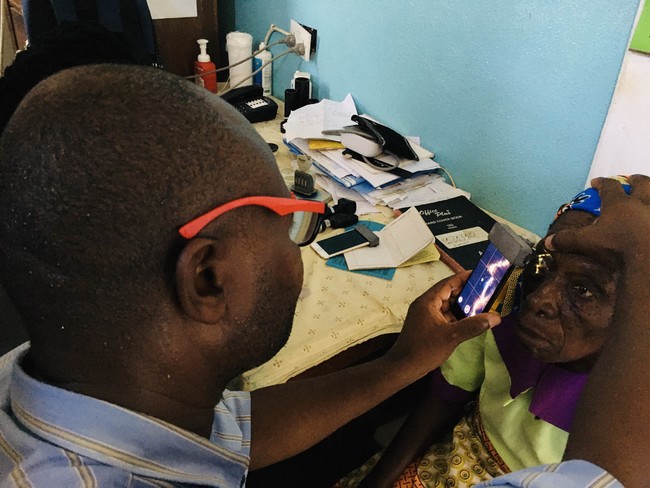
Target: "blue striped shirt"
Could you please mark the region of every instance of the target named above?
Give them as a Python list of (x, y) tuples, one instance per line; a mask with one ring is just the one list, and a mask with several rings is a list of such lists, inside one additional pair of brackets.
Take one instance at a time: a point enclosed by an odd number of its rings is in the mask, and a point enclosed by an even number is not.
[(25, 373), (19, 365), (27, 350), (26, 344), (0, 358), (0, 487), (143, 487), (200, 486), (228, 488), (244, 486), (250, 455), (250, 394), (243, 392), (224, 391), (222, 399), (215, 408), (212, 434), (209, 440), (152, 417), (146, 416), (100, 400), (55, 387), (36, 380)]
[(504, 488), (623, 488), (622, 484), (615, 478), (601, 468), (589, 462), (581, 460), (572, 460), (559, 463), (538, 466), (521, 470), (504, 475), (484, 483), (478, 484), (475, 488), (499, 487)]

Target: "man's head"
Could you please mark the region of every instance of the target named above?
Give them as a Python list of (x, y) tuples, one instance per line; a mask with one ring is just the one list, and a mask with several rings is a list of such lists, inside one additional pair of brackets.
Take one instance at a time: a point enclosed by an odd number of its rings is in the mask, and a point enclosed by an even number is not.
[[(269, 358), (287, 339), (302, 278), (302, 266), (298, 249), (288, 237), (289, 217), (282, 217), (261, 206), (247, 206), (230, 211), (208, 224), (195, 238), (187, 240), (178, 235), (179, 227), (212, 208), (238, 198), (255, 195), (285, 197), (289, 195), (267, 145), (235, 110), (208, 92), (187, 81), (153, 68), (107, 65), (68, 69), (45, 80), (29, 93), (12, 118), (0, 140), (0, 273), (4, 286), (25, 319), (32, 342), (32, 357), (40, 373), (59, 381), (101, 380), (102, 370), (111, 370), (115, 377), (132, 373), (134, 360), (148, 364), (156, 376), (210, 373), (221, 381)], [(70, 377), (76, 361), (78, 377)], [(80, 371), (92, 363), (92, 371)]]
[[(540, 242), (522, 276), (522, 286), (523, 300), (518, 322), (517, 333), (523, 344), (540, 360), (552, 363), (562, 363), (568, 368), (581, 371), (589, 371), (606, 339), (615, 303), (619, 273), (582, 255), (556, 252), (550, 253), (544, 249)], [(561, 206), (556, 219), (550, 227), (547, 235), (566, 229), (585, 227), (593, 222), (600, 213), (600, 200), (595, 190), (590, 189), (580, 193), (568, 204)]]

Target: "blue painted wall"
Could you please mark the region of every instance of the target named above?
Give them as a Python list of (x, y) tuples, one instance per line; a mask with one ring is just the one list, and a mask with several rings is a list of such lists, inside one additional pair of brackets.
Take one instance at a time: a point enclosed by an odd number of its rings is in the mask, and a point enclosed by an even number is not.
[(313, 74), (317, 97), (340, 100), (350, 91), (359, 108), (407, 135), (420, 135), (423, 145), (436, 153), (436, 160), (451, 172), (459, 186), (473, 193), (473, 200), (479, 205), (542, 235), (559, 205), (583, 188), (607, 111), (637, 9), (639, 0), (499, 0), (491, 2), (444, 0), (309, 0), (235, 0), (235, 28), (253, 34), (255, 45), (262, 40), (271, 22), (288, 30), (290, 17), (318, 30), (317, 54), (310, 63), (289, 55), (274, 65), (274, 93), (281, 98), (296, 68)]

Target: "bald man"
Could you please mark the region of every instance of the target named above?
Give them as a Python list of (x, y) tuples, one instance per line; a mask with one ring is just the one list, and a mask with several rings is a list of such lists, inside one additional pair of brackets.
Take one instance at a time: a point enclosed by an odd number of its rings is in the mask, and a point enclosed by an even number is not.
[(31, 342), (5, 357), (0, 369), (0, 486), (244, 486), (248, 470), (266, 466), (300, 452), (441, 364), (459, 343), (498, 323), (498, 316), (486, 314), (454, 323), (447, 308), (467, 275), (456, 276), (435, 286), (411, 305), (400, 339), (383, 358), (324, 377), (261, 389), (251, 393), (226, 391), (228, 380), (272, 357), (287, 340), (303, 280), (299, 247), (314, 239), (324, 204), (291, 199), (268, 146), (233, 108), (192, 83), (152, 68), (117, 65), (98, 65), (64, 70), (41, 83), (25, 97), (0, 138), (0, 279), (24, 319)]

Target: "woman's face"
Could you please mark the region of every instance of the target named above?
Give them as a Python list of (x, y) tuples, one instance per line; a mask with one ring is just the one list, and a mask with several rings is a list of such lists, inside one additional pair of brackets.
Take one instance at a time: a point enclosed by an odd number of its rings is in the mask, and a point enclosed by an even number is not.
[[(608, 328), (612, 317), (616, 294), (618, 274), (586, 257), (575, 254), (541, 251), (534, 255), (524, 271), (522, 283), (523, 301), (516, 332), (521, 342), (539, 360), (550, 363), (563, 363), (566, 368), (577, 371), (586, 371), (590, 370), (606, 338)], [(551, 227), (549, 234), (565, 229), (582, 227), (593, 222), (595, 217), (588, 213), (580, 211), (567, 211)]]

